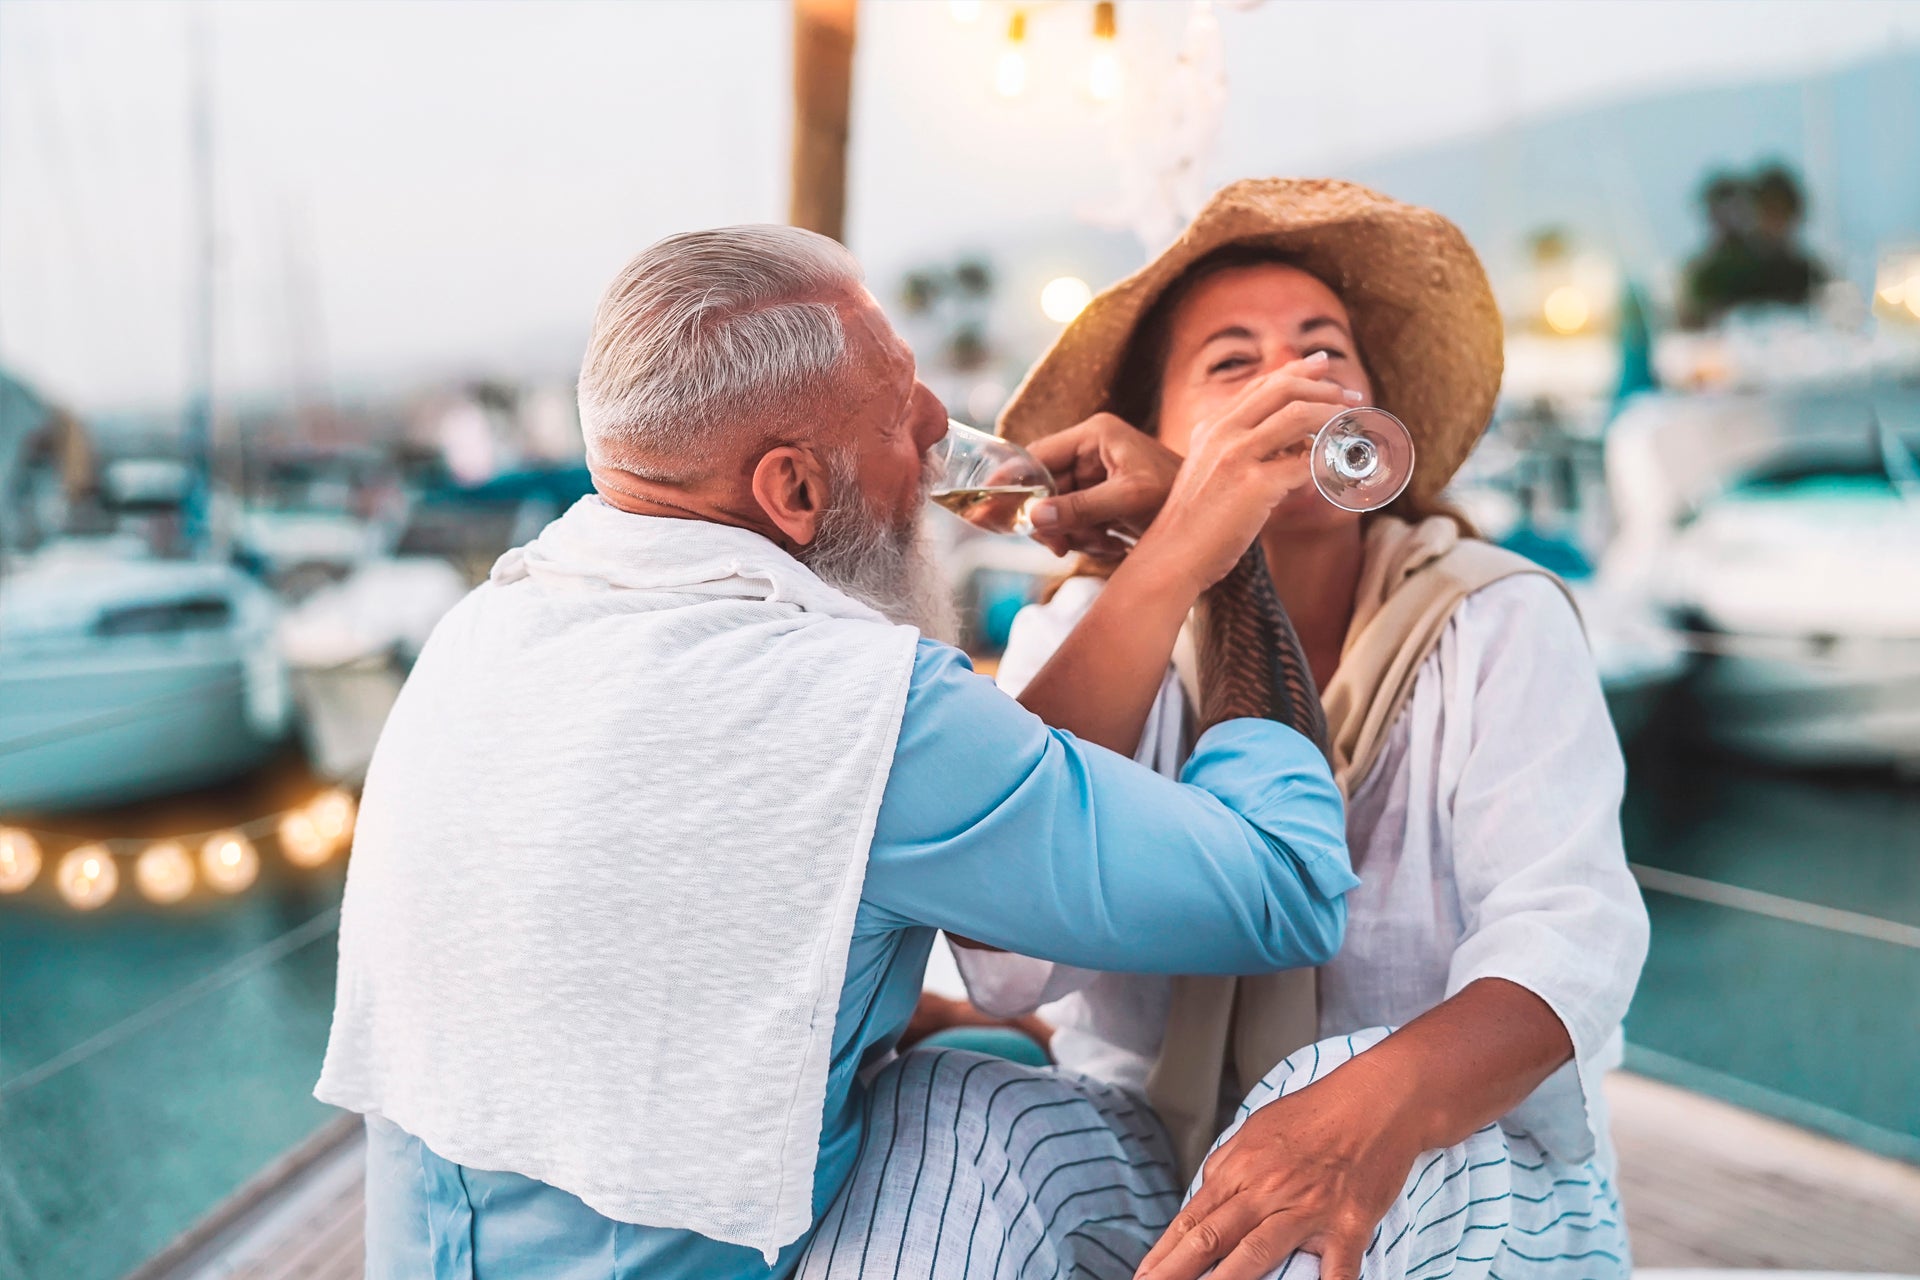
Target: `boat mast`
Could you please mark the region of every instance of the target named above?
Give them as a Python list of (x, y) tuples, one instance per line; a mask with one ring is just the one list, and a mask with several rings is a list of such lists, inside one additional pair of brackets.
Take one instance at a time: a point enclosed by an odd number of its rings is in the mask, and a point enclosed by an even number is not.
[(188, 319), (189, 392), (183, 429), (185, 453), (192, 477), (186, 512), (188, 542), (197, 555), (215, 549), (212, 492), (214, 464), (214, 360), (216, 243), (214, 195), (214, 169), (208, 27), (204, 14), (193, 17), (189, 31), (190, 137), (190, 270), (192, 274), (192, 299)]

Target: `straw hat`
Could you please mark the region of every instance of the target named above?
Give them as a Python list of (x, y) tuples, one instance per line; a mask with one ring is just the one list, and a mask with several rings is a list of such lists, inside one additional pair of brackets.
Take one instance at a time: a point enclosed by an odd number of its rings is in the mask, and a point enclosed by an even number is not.
[(1102, 292), (1070, 323), (1009, 399), (998, 420), (1001, 435), (1025, 444), (1107, 409), (1114, 383), (1134, 330), (1154, 303), (1194, 262), (1227, 245), (1280, 249), (1335, 290), (1348, 309), (1378, 405), (1404, 420), (1416, 441), (1416, 464), (1408, 494), (1417, 501), (1437, 496), (1470, 452), (1490, 421), (1503, 369), (1502, 322), (1484, 268), (1458, 227), (1434, 211), (1401, 203), (1354, 183), (1321, 179), (1256, 179), (1237, 182), (1219, 190), (1177, 240), (1144, 268)]

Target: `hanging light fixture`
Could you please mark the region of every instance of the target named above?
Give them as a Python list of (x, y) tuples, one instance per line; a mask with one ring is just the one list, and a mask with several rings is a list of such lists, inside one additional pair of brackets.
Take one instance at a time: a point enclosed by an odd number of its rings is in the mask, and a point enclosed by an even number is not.
[(1100, 0), (1094, 7), (1094, 52), (1090, 63), (1088, 87), (1092, 97), (1099, 102), (1111, 102), (1119, 97), (1122, 86), (1122, 75), (1116, 42), (1116, 6), (1113, 0)]
[(1002, 96), (1015, 97), (1023, 92), (1027, 82), (1028, 70), (1024, 46), (1026, 35), (1026, 15), (1024, 11), (1016, 9), (1010, 18), (1008, 30), (1008, 46), (1001, 56), (996, 71), (996, 89)]
[(37, 877), (42, 865), (42, 852), (38, 842), (30, 832), (19, 828), (0, 828), (0, 894), (18, 893), (29, 887)]

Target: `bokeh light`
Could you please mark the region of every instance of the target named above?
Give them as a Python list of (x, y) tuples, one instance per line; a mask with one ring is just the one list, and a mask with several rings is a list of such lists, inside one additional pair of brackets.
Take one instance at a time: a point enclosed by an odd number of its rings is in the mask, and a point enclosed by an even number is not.
[(303, 868), (315, 867), (327, 861), (334, 851), (335, 841), (327, 836), (318, 823), (310, 807), (301, 807), (283, 814), (277, 825), (276, 834), (283, 854), (288, 862)]
[(134, 877), (140, 893), (151, 902), (163, 905), (179, 902), (191, 892), (195, 878), (192, 858), (185, 846), (173, 839), (154, 843), (141, 852), (135, 862)]
[(202, 846), (200, 854), (201, 874), (209, 886), (222, 893), (236, 893), (250, 886), (258, 875), (259, 858), (251, 842), (239, 831), (225, 831), (209, 836)]
[(42, 852), (38, 842), (32, 834), (19, 828), (0, 828), (0, 894), (18, 893), (30, 886), (37, 877), (42, 865)]
[(71, 850), (62, 857), (55, 870), (56, 885), (62, 897), (75, 909), (90, 910), (102, 906), (114, 896), (119, 884), (118, 868), (110, 851), (104, 844), (90, 843)]
[(1557, 334), (1570, 335), (1581, 331), (1591, 318), (1591, 306), (1585, 293), (1574, 285), (1562, 285), (1552, 290), (1545, 299), (1543, 310), (1547, 325)]
[(1074, 319), (1091, 302), (1092, 292), (1088, 284), (1078, 277), (1062, 276), (1049, 281), (1041, 291), (1040, 306), (1047, 318), (1063, 325)]

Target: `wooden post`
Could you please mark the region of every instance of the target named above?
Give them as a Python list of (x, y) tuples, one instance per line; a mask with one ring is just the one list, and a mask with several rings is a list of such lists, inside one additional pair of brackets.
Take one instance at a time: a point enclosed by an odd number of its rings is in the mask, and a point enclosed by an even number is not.
[(857, 0), (793, 0), (794, 104), (789, 222), (844, 241), (846, 166)]

